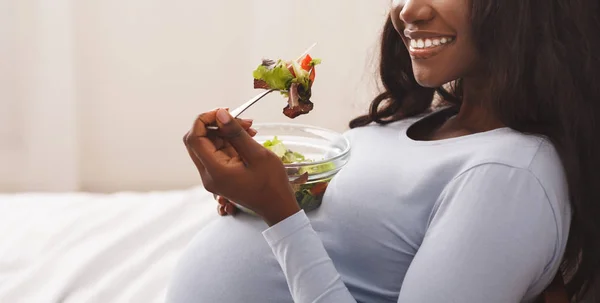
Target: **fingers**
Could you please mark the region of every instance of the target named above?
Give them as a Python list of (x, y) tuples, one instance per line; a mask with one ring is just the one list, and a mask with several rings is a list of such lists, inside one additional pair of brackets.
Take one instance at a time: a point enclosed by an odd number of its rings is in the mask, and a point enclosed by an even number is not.
[(209, 111), (198, 116), (193, 125), (185, 140), (186, 146), (188, 146), (204, 167), (211, 169), (218, 168), (218, 163), (215, 156), (217, 149), (213, 141), (209, 137), (208, 129), (206, 127), (216, 122), (216, 111)]
[(263, 147), (254, 140), (252, 139), (251, 135), (242, 128), (240, 124), (235, 121), (227, 111), (223, 110), (218, 110), (216, 113), (216, 118), (220, 129), (219, 131), (221, 135), (225, 137), (228, 142), (232, 145), (241, 157), (249, 163), (252, 163), (263, 151)]
[[(192, 129), (192, 133), (197, 136), (199, 136), (206, 137), (208, 134), (208, 130), (206, 126), (216, 123), (216, 114), (218, 110), (214, 110), (212, 111), (206, 112), (199, 115), (194, 122)], [(226, 112), (228, 112), (225, 110), (221, 110)]]
[(230, 215), (234, 215), (236, 214), (238, 209), (235, 205), (225, 198), (218, 195), (217, 200), (218, 204), (217, 209), (219, 215), (223, 216)]
[(217, 196), (217, 201), (219, 205), (224, 206), (228, 203), (230, 203), (227, 199), (221, 196)]
[(205, 170), (204, 166), (202, 164), (195, 154), (191, 149), (186, 142), (188, 141), (188, 137), (190, 133), (189, 131), (184, 137), (183, 140), (189, 155), (196, 167), (198, 171), (203, 170)]
[(244, 119), (236, 118), (236, 120), (240, 125), (243, 129), (248, 130), (250, 129), (253, 123), (253, 120), (251, 119)]
[[(232, 158), (237, 157), (238, 157), (238, 153), (232, 145), (226, 140), (219, 137), (218, 137), (216, 138), (215, 138), (213, 142), (214, 142), (217, 149), (222, 151)], [(252, 137), (254, 137), (257, 133), (256, 129), (250, 128), (245, 131)]]
[(254, 137), (257, 133), (257, 131), (255, 129), (251, 128), (250, 127), (247, 131), (248, 134), (252, 137)]
[[(218, 162), (215, 158), (215, 154), (218, 150), (227, 149), (228, 145), (221, 137), (224, 132), (226, 137), (228, 132), (220, 130), (218, 134), (207, 129), (207, 125), (214, 125), (217, 121), (216, 116), (217, 110), (213, 110), (199, 115), (195, 121), (191, 131), (186, 134), (184, 140), (190, 154), (195, 164), (198, 169), (203, 169), (210, 166), (211, 169), (218, 167)], [(248, 137), (256, 135), (256, 130), (252, 129), (253, 120), (249, 119), (242, 119), (236, 118), (237, 123), (230, 123), (240, 129), (239, 131)], [(235, 152), (227, 152), (227, 155), (233, 156)], [(224, 112), (231, 118), (226, 109), (220, 110)]]
[(217, 205), (217, 211), (220, 216), (226, 216), (227, 214), (224, 206), (222, 205)]
[(230, 203), (228, 203), (225, 207), (225, 211), (227, 214), (232, 215), (232, 216), (236, 214), (238, 209), (237, 208), (234, 204)]

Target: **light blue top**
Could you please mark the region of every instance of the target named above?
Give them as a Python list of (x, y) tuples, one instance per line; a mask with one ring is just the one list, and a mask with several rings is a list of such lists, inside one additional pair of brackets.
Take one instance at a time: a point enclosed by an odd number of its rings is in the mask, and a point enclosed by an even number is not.
[(346, 133), (352, 144), (352, 155), (347, 165), (331, 182), (321, 207), (312, 213), (300, 212), (270, 228), (258, 219), (244, 215), (219, 219), (198, 233), (176, 270), (169, 292), (169, 302), (264, 303), (268, 302), (325, 303), (367, 302), (436, 303), (443, 302), (482, 303), (531, 302), (551, 281), (556, 273), (566, 245), (570, 222), (570, 210), (566, 185), (560, 161), (552, 145), (540, 137), (521, 134), (507, 128), (439, 141), (414, 141), (407, 136), (406, 130), (417, 118), (381, 126), (375, 125), (354, 129)]

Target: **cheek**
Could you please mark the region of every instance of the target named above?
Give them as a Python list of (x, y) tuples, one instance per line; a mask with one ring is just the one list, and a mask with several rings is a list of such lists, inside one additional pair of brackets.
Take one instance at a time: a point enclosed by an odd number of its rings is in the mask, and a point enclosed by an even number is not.
[(477, 75), (477, 64), (479, 60), (478, 52), (468, 43), (460, 43), (458, 42), (436, 57), (424, 60), (412, 60), (413, 73), (418, 84), (422, 86), (435, 88), (457, 79), (473, 76)]
[[(393, 6), (389, 14), (390, 17), (393, 25), (397, 32), (399, 33), (403, 32), (404, 28), (404, 24), (400, 18), (400, 13), (402, 9), (402, 6)], [(393, 1), (396, 2), (398, 1)]]
[(457, 60), (455, 69), (460, 72), (460, 78), (467, 77), (476, 76), (478, 72), (482, 61), (481, 59), (481, 55), (477, 49), (471, 37), (465, 37), (466, 41), (461, 45), (460, 52), (461, 53), (456, 56), (461, 60)]

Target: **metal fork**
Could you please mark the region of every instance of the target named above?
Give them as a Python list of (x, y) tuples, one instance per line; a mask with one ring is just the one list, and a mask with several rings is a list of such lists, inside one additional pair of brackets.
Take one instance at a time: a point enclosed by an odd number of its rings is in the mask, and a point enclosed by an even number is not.
[[(269, 89), (259, 94), (246, 102), (229, 113), (231, 114), (233, 118), (236, 118), (258, 101), (270, 93), (276, 90), (273, 89)], [(210, 125), (212, 126), (207, 126), (207, 129), (216, 130), (218, 130), (218, 126), (214, 126)]]

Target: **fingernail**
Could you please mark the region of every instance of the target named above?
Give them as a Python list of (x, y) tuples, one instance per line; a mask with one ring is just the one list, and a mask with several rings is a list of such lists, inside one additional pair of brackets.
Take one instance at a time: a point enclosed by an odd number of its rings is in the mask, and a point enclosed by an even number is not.
[(243, 119), (241, 120), (248, 123), (252, 123), (253, 121), (253, 119)]
[(221, 109), (217, 111), (217, 118), (221, 123), (226, 124), (230, 122), (231, 118), (231, 117), (227, 111), (222, 109)]

